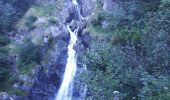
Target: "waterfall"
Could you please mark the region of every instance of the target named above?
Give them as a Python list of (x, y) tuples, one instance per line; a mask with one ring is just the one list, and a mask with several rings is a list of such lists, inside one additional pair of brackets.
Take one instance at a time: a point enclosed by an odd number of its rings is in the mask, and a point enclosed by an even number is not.
[[(69, 25), (67, 25), (67, 28), (70, 34), (70, 39), (68, 47), (68, 55), (66, 67), (62, 83), (60, 87), (57, 95), (55, 99), (56, 100), (71, 100), (72, 98), (73, 84), (73, 80), (76, 73), (77, 67), (77, 59), (76, 52), (73, 48), (77, 40), (77, 35), (78, 29), (80, 27), (76, 27), (78, 28), (74, 30), (74, 32), (72, 31), (71, 30)], [(76, 0), (72, 0), (72, 2), (77, 8), (78, 6), (78, 2)], [(78, 15), (78, 21), (79, 19), (79, 13)], [(79, 12), (78, 10), (77, 12)]]

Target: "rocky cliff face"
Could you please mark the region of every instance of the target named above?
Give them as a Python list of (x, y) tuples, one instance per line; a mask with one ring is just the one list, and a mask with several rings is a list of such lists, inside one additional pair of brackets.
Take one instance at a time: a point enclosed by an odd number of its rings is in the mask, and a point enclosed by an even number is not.
[[(77, 45), (75, 45), (75, 48), (79, 53), (89, 46), (89, 41), (88, 43), (89, 38), (89, 34), (87, 33), (83, 33), (83, 31), (86, 26), (86, 21), (83, 21), (78, 24), (74, 23), (75, 22), (71, 20), (76, 18), (76, 10), (72, 4), (71, 1), (65, 1), (63, 9), (59, 12), (58, 16), (59, 20), (58, 26), (52, 27), (54, 36), (53, 35), (54, 41), (54, 48), (49, 57), (48, 64), (42, 64), (34, 69), (34, 76), (32, 84), (33, 84), (30, 89), (28, 95), (27, 95), (23, 97), (15, 97), (16, 100), (53, 100), (60, 86), (62, 81), (62, 77), (64, 73), (66, 64), (67, 56), (67, 48), (69, 40), (69, 34), (65, 24), (68, 23), (70, 23), (71, 29), (74, 30), (77, 26), (81, 27), (79, 29), (78, 36), (79, 40), (77, 41)], [(81, 5), (81, 10), (83, 14), (84, 17), (88, 16), (91, 14), (93, 6), (92, 7), (90, 3), (93, 1), (89, 0), (86, 0), (79, 2)], [(79, 93), (75, 90), (77, 93), (74, 93), (76, 97), (76, 94), (80, 94), (78, 95), (79, 97), (81, 93)], [(83, 9), (86, 8), (87, 6), (87, 9)]]

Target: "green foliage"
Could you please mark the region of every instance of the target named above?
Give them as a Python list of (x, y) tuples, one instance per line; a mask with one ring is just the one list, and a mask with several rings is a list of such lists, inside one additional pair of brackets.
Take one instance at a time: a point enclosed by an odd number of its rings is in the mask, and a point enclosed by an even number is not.
[(33, 13), (37, 16), (44, 16), (51, 17), (53, 13), (54, 9), (55, 11), (55, 6), (53, 5), (48, 6), (46, 5), (34, 5), (33, 4), (32, 9), (34, 9), (35, 12)]
[(117, 37), (121, 39), (122, 42), (126, 42), (129, 41), (133, 43), (137, 43), (141, 41), (142, 36), (141, 35), (140, 29), (135, 27), (132, 27), (132, 28), (128, 30), (129, 29), (123, 28), (119, 28), (114, 31), (117, 35)]
[(10, 43), (10, 39), (6, 36), (2, 35), (0, 35), (0, 45), (3, 46), (4, 46)]
[[(161, 4), (159, 5), (160, 1), (158, 0), (154, 2), (150, 0), (144, 0), (146, 9), (142, 8), (148, 12), (142, 18), (138, 20), (131, 17), (131, 21), (135, 21), (125, 25), (120, 23), (115, 28), (112, 28), (116, 23), (112, 13), (106, 12), (100, 12), (96, 17), (91, 20), (92, 26), (89, 30), (93, 33), (100, 33), (102, 34), (97, 34), (88, 51), (84, 55), (82, 63), (87, 66), (87, 75), (84, 75), (85, 80), (87, 81), (88, 89), (88, 95), (86, 99), (89, 100), (93, 99), (96, 100), (113, 100), (113, 91), (119, 91), (122, 100), (168, 100), (170, 97), (169, 85), (170, 77), (169, 75), (170, 71), (169, 64), (170, 66), (170, 54), (169, 52), (170, 48), (169, 19), (170, 4), (169, 0), (161, 0)], [(106, 20), (109, 24), (108, 29), (104, 30), (102, 27), (102, 22)], [(143, 21), (143, 27), (140, 27), (141, 23), (137, 23), (137, 21)], [(111, 45), (114, 41), (119, 41), (115, 44)]]
[(48, 21), (50, 24), (54, 25), (58, 25), (59, 23), (56, 18), (51, 17)]
[(160, 1), (162, 0), (155, 0), (154, 2), (151, 0), (141, 0), (143, 5), (143, 7), (146, 12), (149, 11), (157, 11), (160, 4)]
[[(109, 55), (108, 57), (109, 53), (107, 50), (109, 49), (106, 49), (110, 47), (105, 48), (107, 47), (103, 48), (102, 48), (96, 52), (87, 54), (88, 59), (92, 59), (91, 60), (88, 64), (87, 62), (87, 67), (88, 65), (90, 70), (91, 69), (93, 71), (94, 71), (98, 70), (103, 71), (105, 72), (107, 69), (107, 67), (110, 63), (110, 59), (111, 59)], [(93, 66), (93, 67), (89, 67), (91, 66)], [(91, 65), (92, 64), (94, 65)]]
[(106, 44), (102, 43), (100, 44), (96, 44), (98, 45), (93, 47), (96, 49), (92, 49), (96, 51), (87, 51), (86, 54), (85, 59), (84, 57), (83, 63), (86, 63), (87, 65), (87, 69), (90, 71), (84, 76), (86, 77), (85, 79), (87, 83), (89, 92), (90, 94), (86, 99), (88, 100), (93, 99), (98, 100), (102, 100), (106, 99), (107, 100), (111, 100), (113, 99), (114, 91), (117, 90), (117, 87), (120, 81), (115, 78), (115, 74), (111, 71), (114, 66), (115, 68), (117, 67), (113, 65), (112, 58), (112, 53), (111, 55), (110, 51), (112, 47), (110, 44)]
[(37, 19), (37, 17), (33, 16), (29, 16), (26, 23), (25, 23), (29, 30), (31, 30), (35, 28), (34, 23)]
[(4, 32), (10, 31), (14, 28), (15, 24), (23, 15), (27, 10), (29, 7), (32, 2), (33, 4), (33, 0), (23, 0), (22, 2), (19, 0), (1, 0), (0, 3), (0, 25), (1, 29), (0, 32), (2, 33), (6, 33)]
[(1, 31), (0, 32), (7, 31), (9, 30), (10, 32), (12, 29), (12, 25), (13, 25), (15, 20), (17, 19), (11, 17), (15, 16), (16, 12), (16, 10), (17, 9), (13, 8), (13, 6), (7, 3), (6, 4), (2, 4), (1, 0), (0, 2), (0, 11), (1, 15), (0, 16), (0, 23)]
[(25, 43), (21, 45), (18, 54), (19, 52), (20, 60), (21, 67), (23, 64), (25, 65), (29, 64), (33, 62), (40, 63), (41, 58), (40, 53), (40, 47), (36, 45), (33, 43), (32, 43), (31, 39), (27, 39), (23, 42)]
[(98, 20), (95, 18), (91, 20), (91, 24), (94, 26), (98, 26), (100, 24)]
[(104, 11), (102, 11), (98, 13), (95, 19), (94, 17), (91, 21), (91, 24), (94, 26), (101, 26), (104, 21), (108, 24), (107, 28), (104, 30), (109, 30), (107, 31), (115, 29), (116, 25), (115, 23), (116, 23), (114, 15), (113, 16), (112, 12)]
[(38, 64), (36, 62), (32, 62), (32, 63), (25, 65), (26, 64), (19, 65), (23, 67), (20, 67), (20, 74), (24, 74), (23, 75), (25, 74), (31, 77), (33, 74), (32, 73), (32, 69)]
[(2, 86), (3, 86), (4, 82), (6, 82), (8, 80), (10, 73), (9, 62), (10, 64), (9, 57), (9, 52), (7, 47), (6, 46), (8, 43), (9, 45), (10, 39), (3, 35), (0, 35), (0, 91)]

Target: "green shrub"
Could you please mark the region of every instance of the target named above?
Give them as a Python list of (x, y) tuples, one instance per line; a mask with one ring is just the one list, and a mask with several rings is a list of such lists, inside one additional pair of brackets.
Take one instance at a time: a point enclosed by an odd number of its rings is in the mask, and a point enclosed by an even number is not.
[(52, 18), (51, 18), (47, 21), (51, 24), (54, 25), (58, 25), (59, 24), (57, 20), (58, 19)]
[(21, 46), (19, 50), (19, 52), (20, 60), (21, 64), (27, 64), (25, 65), (32, 63), (33, 62), (40, 63), (41, 58), (40, 51), (40, 47), (36, 45), (33, 43), (32, 43), (31, 39), (26, 39), (22, 45)]
[(33, 2), (33, 0), (23, 0), (22, 2), (19, 0), (1, 0), (0, 3), (0, 25), (1, 29), (0, 31), (1, 33), (5, 33), (5, 32), (13, 30), (15, 25), (20, 19), (28, 9), (29, 7)]
[(0, 45), (2, 46), (6, 45), (10, 43), (10, 39), (6, 36), (2, 35), (0, 35)]
[(123, 42), (127, 43), (125, 42), (129, 41), (133, 43), (135, 43), (135, 44), (140, 42), (142, 38), (141, 33), (139, 28), (138, 28), (133, 27), (129, 30), (125, 28), (119, 28), (115, 30), (116, 35), (117, 33), (118, 39), (119, 37), (122, 41)]
[(2, 86), (3, 86), (3, 82), (4, 84), (8, 79), (10, 74), (10, 70), (9, 63), (10, 65), (9, 56), (9, 51), (7, 47), (5, 46), (8, 45), (10, 43), (10, 39), (7, 37), (3, 35), (0, 35), (0, 91)]
[(96, 19), (92, 19), (91, 22), (93, 26), (98, 26), (100, 24), (98, 20)]
[(25, 23), (29, 30), (31, 30), (35, 28), (34, 23), (37, 19), (37, 17), (33, 16), (29, 16), (26, 23)]

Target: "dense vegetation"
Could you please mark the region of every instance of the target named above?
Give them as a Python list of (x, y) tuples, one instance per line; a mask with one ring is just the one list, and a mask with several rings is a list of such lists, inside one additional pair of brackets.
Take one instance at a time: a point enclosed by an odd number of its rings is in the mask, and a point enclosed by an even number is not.
[(14, 27), (16, 23), (24, 14), (28, 9), (33, 2), (33, 0), (21, 0), (23, 1), (19, 0), (1, 0), (0, 3), (0, 26), (1, 28), (0, 33), (4, 33), (8, 31), (11, 31)]
[(33, 0), (1, 0), (0, 3), (0, 36), (0, 91), (3, 91), (10, 87), (8, 87), (9, 82), (8, 81), (10, 80), (11, 76), (10, 76), (12, 71), (11, 67), (12, 58), (10, 58), (10, 52), (9, 45), (11, 40), (10, 39), (8, 34), (7, 33), (11, 31), (15, 28), (15, 24), (21, 19), (24, 14), (28, 9), (33, 2)]
[[(91, 20), (91, 24), (90, 29), (91, 33), (95, 33), (94, 36), (98, 36), (93, 38), (91, 47), (85, 54), (84, 60), (82, 62), (87, 65), (88, 72), (84, 75), (88, 86), (87, 100), (89, 99), (102, 100), (113, 100), (114, 96), (118, 96), (123, 100), (169, 100), (170, 96), (169, 84), (170, 80), (170, 47), (169, 40), (170, 32), (169, 28), (170, 24), (170, 17), (169, 13), (170, 9), (170, 4), (169, 0), (162, 0), (161, 2), (158, 0), (154, 1), (148, 0), (143, 0), (142, 10), (139, 5), (137, 9), (136, 15), (131, 14), (131, 9), (127, 7), (128, 15), (122, 20), (120, 16), (123, 13), (120, 11), (117, 15), (120, 17), (117, 18), (115, 14), (111, 11), (101, 11)], [(105, 26), (102, 26), (104, 22)]]
[(9, 66), (10, 62), (9, 59), (10, 61), (9, 56), (9, 51), (7, 46), (10, 42), (10, 39), (7, 37), (1, 34), (0, 35), (0, 92), (5, 83), (5, 81), (9, 79), (10, 67)]
[[(86, 30), (91, 34), (91, 42), (88, 49), (80, 53), (79, 58), (82, 65), (86, 65), (87, 69), (81, 76), (81, 80), (87, 85), (87, 100), (112, 100), (116, 97), (120, 98), (120, 100), (169, 100), (170, 96), (170, 19), (170, 0), (109, 0), (120, 4), (114, 10), (106, 10), (102, 9), (102, 0), (97, 0), (96, 7), (93, 15), (89, 17), (87, 28)], [(29, 82), (19, 80), (20, 77), (25, 75), (32, 78), (33, 68), (39, 64), (44, 65), (46, 69), (44, 71), (48, 72), (48, 66), (44, 63), (49, 63), (47, 52), (50, 52), (54, 46), (53, 39), (50, 32), (52, 26), (56, 26), (63, 23), (56, 18), (57, 13), (61, 10), (61, 6), (64, 0), (55, 0), (62, 3), (57, 5), (53, 5), (49, 6), (48, 4), (40, 5), (42, 4), (32, 5), (35, 0), (0, 0), (0, 73), (0, 92), (11, 92), (15, 95), (23, 95), (25, 92), (18, 89), (12, 89), (15, 84), (30, 86)], [(15, 33), (16, 24), (23, 26), (25, 30), (19, 34)], [(13, 75), (11, 74), (13, 65), (10, 63), (15, 60), (17, 72)], [(43, 38), (48, 36), (48, 43), (44, 43)], [(36, 25), (37, 20), (45, 23)], [(60, 35), (54, 42), (58, 41), (58, 38), (64, 38)], [(57, 30), (56, 34), (63, 33), (56, 29)], [(11, 36), (10, 31), (16, 36)], [(17, 47), (10, 48), (11, 45)], [(37, 28), (38, 32), (33, 30)], [(11, 57), (13, 56), (17, 57), (14, 59)], [(58, 72), (55, 68), (54, 72)], [(18, 23), (21, 19), (23, 20), (19, 23)], [(29, 13), (25, 14), (29, 10)]]

